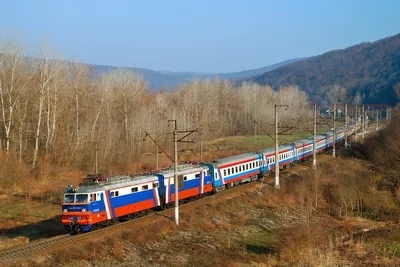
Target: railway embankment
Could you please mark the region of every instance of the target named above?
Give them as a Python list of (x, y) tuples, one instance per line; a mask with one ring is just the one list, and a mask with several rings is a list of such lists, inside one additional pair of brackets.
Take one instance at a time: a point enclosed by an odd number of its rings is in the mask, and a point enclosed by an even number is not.
[[(399, 195), (395, 177), (391, 174), (396, 166), (390, 166), (386, 159), (381, 159), (388, 152), (397, 153), (396, 146), (392, 149), (386, 146), (386, 142), (392, 145), (396, 143), (395, 125), (397, 117), (393, 116), (392, 123), (383, 131), (365, 140), (362, 145), (353, 145), (351, 150), (339, 149), (338, 158), (334, 159), (329, 154), (323, 154), (318, 157), (318, 170), (311, 169), (311, 162), (304, 162), (281, 173), (281, 190), (274, 189), (272, 177), (265, 179), (265, 183), (256, 182), (236, 187), (221, 194), (204, 198), (181, 207), (181, 225), (175, 226), (173, 220), (173, 210), (151, 215), (148, 219), (133, 223), (128, 227), (84, 238), (80, 238), (79, 242), (71, 242), (52, 247), (38, 253), (33, 253), (21, 260), (10, 264), (33, 266), (80, 266), (84, 265), (105, 266), (199, 266), (269, 266), (294, 264), (299, 265), (324, 266), (397, 265), (400, 261)], [(386, 153), (380, 152), (380, 141)]]

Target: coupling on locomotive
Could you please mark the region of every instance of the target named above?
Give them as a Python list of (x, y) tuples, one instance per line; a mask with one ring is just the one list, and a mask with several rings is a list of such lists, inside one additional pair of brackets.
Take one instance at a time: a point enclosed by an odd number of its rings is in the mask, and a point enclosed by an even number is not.
[[(138, 175), (120, 175), (108, 177), (103, 177), (98, 175), (90, 176), (83, 180), (78, 187), (68, 186), (64, 194), (64, 202), (62, 206), (62, 222), (68, 231), (73, 233), (90, 231), (98, 226), (106, 225), (122, 217), (133, 216), (148, 210), (168, 208), (174, 201), (174, 168), (166, 168), (150, 174)], [(178, 165), (178, 178), (179, 200), (198, 197), (207, 194), (215, 193), (238, 184), (253, 181), (262, 177), (275, 168), (275, 148), (267, 148), (260, 151), (247, 153), (198, 164), (184, 164)], [(314, 142), (312, 137), (307, 139), (298, 140), (288, 144), (279, 146), (279, 168), (289, 167), (300, 161), (312, 157)], [(316, 136), (316, 151), (319, 153), (333, 146), (333, 132), (327, 132)], [(344, 141), (345, 129), (350, 137), (356, 130), (352, 125), (346, 129), (338, 127), (336, 133), (336, 143)]]

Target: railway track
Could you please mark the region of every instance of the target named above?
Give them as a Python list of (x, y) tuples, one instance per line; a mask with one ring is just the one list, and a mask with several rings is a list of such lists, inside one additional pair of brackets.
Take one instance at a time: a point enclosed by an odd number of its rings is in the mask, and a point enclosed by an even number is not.
[(50, 250), (54, 250), (63, 247), (65, 247), (71, 244), (78, 244), (82, 241), (88, 239), (95, 236), (97, 237), (105, 233), (115, 231), (127, 227), (127, 225), (132, 224), (140, 220), (143, 220), (150, 216), (155, 214), (149, 214), (149, 215), (127, 221), (118, 223), (105, 228), (98, 229), (98, 230), (78, 235), (73, 235), (67, 234), (61, 235), (46, 239), (31, 242), (23, 246), (12, 248), (6, 250), (0, 251), (0, 263), (10, 263), (15, 260), (20, 260), (33, 255), (37, 253)]
[[(167, 209), (157, 212), (155, 211), (141, 217), (121, 222), (89, 232), (77, 235), (66, 234), (44, 239), (33, 241), (25, 245), (11, 248), (1, 251), (0, 252), (0, 265), (10, 264), (16, 261), (26, 259), (42, 252), (64, 248), (74, 244), (82, 244), (82, 241), (86, 241), (110, 233), (129, 228), (131, 226), (140, 221), (149, 220), (154, 216), (158, 217), (174, 210), (172, 209)], [(225, 190), (215, 195), (206, 195), (199, 200), (209, 199), (225, 195), (226, 194), (244, 190), (249, 187), (256, 185), (256, 183), (248, 183)], [(180, 204), (182, 208), (189, 205), (193, 205), (197, 203), (197, 201)]]

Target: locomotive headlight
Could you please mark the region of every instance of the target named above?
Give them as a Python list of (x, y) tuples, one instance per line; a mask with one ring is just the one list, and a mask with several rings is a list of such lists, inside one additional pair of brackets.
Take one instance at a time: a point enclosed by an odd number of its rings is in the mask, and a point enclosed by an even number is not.
[(63, 209), (63, 213), (67, 213), (69, 211), (67, 209)]
[(84, 207), (81, 211), (82, 211), (83, 213), (87, 211), (86, 210)]

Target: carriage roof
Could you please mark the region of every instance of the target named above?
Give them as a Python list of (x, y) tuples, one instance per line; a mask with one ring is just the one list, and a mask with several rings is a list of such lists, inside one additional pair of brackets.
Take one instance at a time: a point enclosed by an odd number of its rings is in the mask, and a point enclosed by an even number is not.
[(247, 153), (233, 156), (220, 159), (217, 160), (213, 162), (215, 164), (219, 166), (240, 162), (253, 159), (256, 159), (260, 157), (261, 156), (257, 153), (251, 152), (253, 153)]

